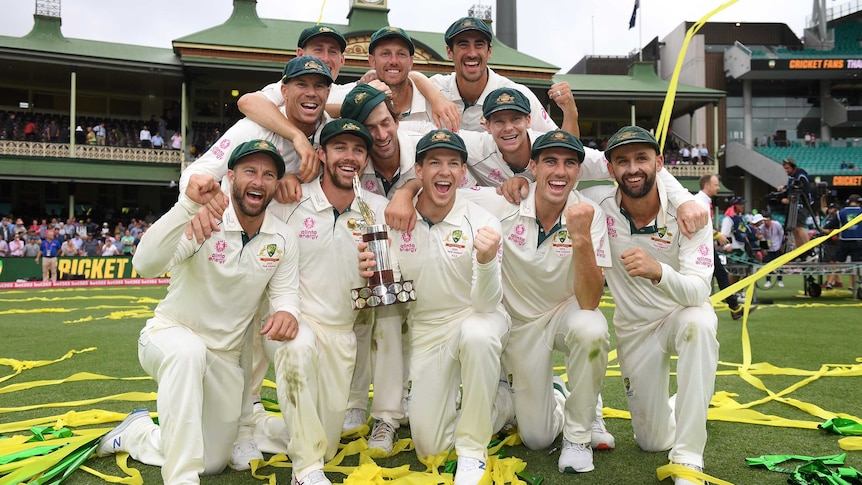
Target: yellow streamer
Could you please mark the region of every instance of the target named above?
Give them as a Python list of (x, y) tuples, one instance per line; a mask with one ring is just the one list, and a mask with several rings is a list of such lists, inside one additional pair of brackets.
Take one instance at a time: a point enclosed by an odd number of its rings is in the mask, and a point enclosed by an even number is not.
[(52, 361), (47, 360), (33, 361), (25, 361), (9, 358), (0, 358), (0, 365), (11, 366), (14, 372), (11, 374), (0, 378), (0, 382), (3, 382), (19, 374), (25, 370), (41, 367), (66, 360), (77, 354), (96, 350), (96, 347), (91, 347), (80, 350), (69, 350), (64, 356)]

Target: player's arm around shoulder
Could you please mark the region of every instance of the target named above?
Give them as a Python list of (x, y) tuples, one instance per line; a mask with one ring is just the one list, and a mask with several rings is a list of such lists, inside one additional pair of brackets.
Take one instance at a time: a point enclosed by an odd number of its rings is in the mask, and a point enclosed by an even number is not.
[(679, 271), (673, 269), (669, 264), (662, 262), (662, 277), (657, 286), (681, 306), (698, 306), (704, 303), (709, 297), (714, 263), (712, 233), (711, 227), (704, 226), (693, 234), (691, 238), (685, 237), (681, 233), (674, 236), (679, 245)]

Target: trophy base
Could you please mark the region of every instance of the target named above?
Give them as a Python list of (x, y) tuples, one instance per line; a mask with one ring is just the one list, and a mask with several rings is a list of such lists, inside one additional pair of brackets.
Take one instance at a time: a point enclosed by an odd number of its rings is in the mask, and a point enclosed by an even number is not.
[(353, 308), (355, 310), (405, 303), (416, 300), (416, 295), (412, 280), (354, 288), (351, 293)]

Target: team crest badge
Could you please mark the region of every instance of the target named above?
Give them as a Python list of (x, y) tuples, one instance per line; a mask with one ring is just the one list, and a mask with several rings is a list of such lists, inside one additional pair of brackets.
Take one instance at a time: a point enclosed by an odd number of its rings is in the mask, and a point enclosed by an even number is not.
[(277, 248), (276, 244), (269, 244), (266, 246), (266, 250), (269, 257), (272, 257), (275, 253)]
[(567, 138), (565, 133), (561, 131), (558, 131), (550, 135), (549, 139), (553, 141), (559, 141), (566, 140), (566, 137)]
[(354, 100), (354, 104), (358, 104), (362, 103), (364, 99), (368, 96), (368, 92), (360, 92), (355, 95)]
[(457, 230), (452, 232), (452, 240), (456, 243), (458, 243), (460, 240), (463, 234), (461, 230)]
[(666, 234), (667, 235), (670, 236), (670, 233), (668, 233), (667, 228), (668, 227), (663, 227), (658, 229), (658, 233), (659, 237), (664, 238)]
[(322, 68), (320, 64), (314, 61), (309, 61), (305, 63), (304, 67), (305, 69), (318, 70), (322, 70)]
[(342, 125), (342, 130), (346, 130), (359, 131), (360, 127), (355, 124), (351, 122), (346, 123)]
[(514, 97), (507, 93), (504, 93), (497, 97), (496, 104), (498, 105), (509, 104), (513, 104), (514, 102)]
[(451, 136), (444, 132), (440, 131), (431, 136), (431, 141), (434, 142), (447, 142), (451, 141)]
[(568, 237), (568, 232), (565, 230), (560, 230), (558, 233), (558, 238), (560, 243), (564, 243)]

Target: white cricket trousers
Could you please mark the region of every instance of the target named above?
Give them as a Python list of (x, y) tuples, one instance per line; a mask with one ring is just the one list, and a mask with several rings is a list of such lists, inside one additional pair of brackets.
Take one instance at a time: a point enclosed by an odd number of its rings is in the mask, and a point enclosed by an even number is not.
[(229, 460), (238, 425), (241, 409), (243, 385), (243, 373), (239, 365), (239, 352), (231, 354), (209, 350), (199, 336), (187, 328), (166, 323), (154, 318), (149, 320), (140, 334), (138, 349), (139, 359), (143, 369), (158, 383), (157, 409), (160, 425), (151, 424), (141, 427), (144, 431), (126, 440), (126, 447), (133, 458), (144, 463), (161, 467), (164, 484), (199, 484), (199, 475), (217, 474), (223, 470)]
[(319, 324), (303, 317), (299, 322), (298, 334), (294, 340), (281, 341), (263, 340), (267, 357), (274, 364), (278, 399), (289, 437), (287, 452), (293, 464), (293, 475), (301, 479), (312, 470), (322, 468), (324, 461), (335, 457), (341, 435), (355, 359), (356, 341), (352, 326), (332, 326)]
[[(412, 322), (410, 376), (412, 382), (408, 412), (413, 440), (418, 457), (432, 456), (455, 447), (458, 456), (487, 460), (487, 449), (492, 433), (493, 419), (492, 412), (500, 374), (500, 355), (508, 337), (510, 323), (508, 315), (500, 309), (490, 313), (472, 313), (463, 318), (443, 324), (425, 324)], [(456, 410), (456, 399), (460, 384), (463, 385), (460, 418)]]
[(357, 341), (356, 364), (352, 380), (348, 408), (367, 409), (369, 388), (373, 377), (374, 387), (374, 396), (371, 407), (371, 417), (385, 421), (397, 429), (404, 414), (401, 403), (407, 378), (406, 366), (402, 343), (402, 324), (407, 305), (391, 305), (359, 311), (353, 328)]
[[(713, 394), (719, 347), (716, 337), (717, 317), (709, 301), (700, 306), (678, 308), (662, 320), (633, 331), (616, 331), (621, 375), (627, 398), (636, 440), (644, 451), (670, 450), (669, 459), (673, 462), (703, 466), (703, 454), (707, 439), (706, 424), (709, 403)], [(674, 411), (669, 404), (669, 386), (670, 360), (672, 355), (678, 355), (677, 370), (677, 394)]]
[[(513, 402), (522, 441), (529, 449), (543, 449), (549, 447), (561, 432), (572, 443), (590, 443), (591, 429), (596, 413), (596, 403), (601, 390), (607, 366), (609, 347), (609, 336), (607, 320), (599, 310), (582, 310), (573, 297), (562, 302), (539, 319), (531, 322), (521, 322), (514, 320), (507, 345), (502, 354), (503, 367), (512, 373)], [(554, 349), (564, 353), (570, 393), (563, 407), (556, 400), (552, 385)]]

